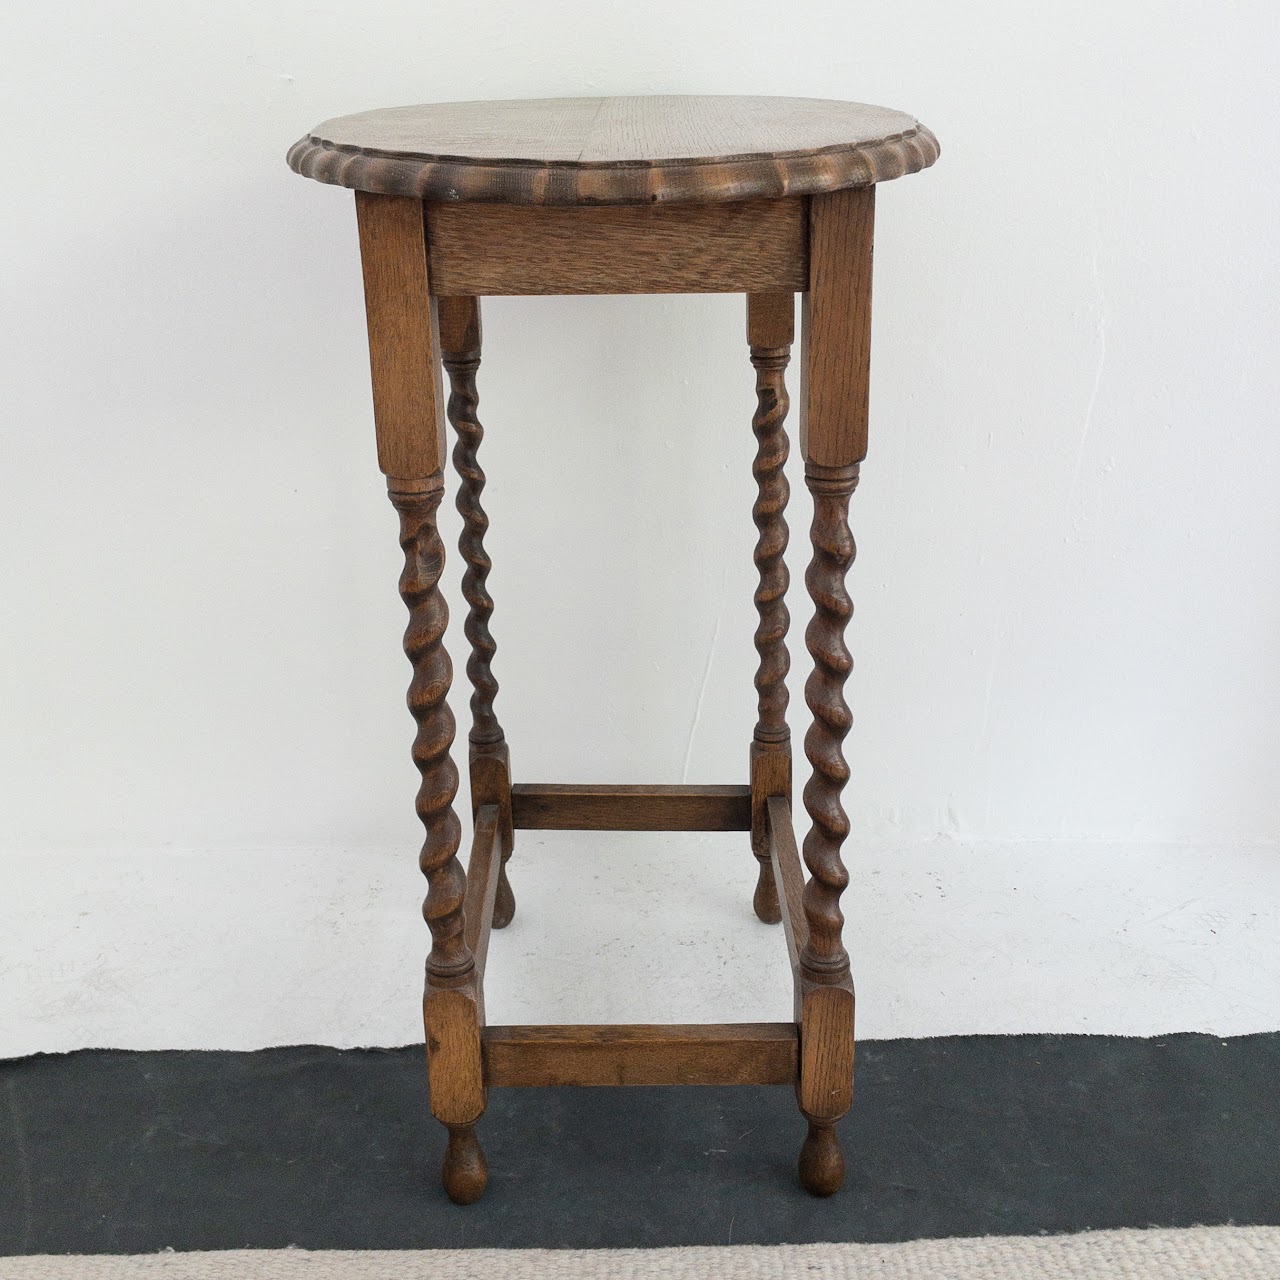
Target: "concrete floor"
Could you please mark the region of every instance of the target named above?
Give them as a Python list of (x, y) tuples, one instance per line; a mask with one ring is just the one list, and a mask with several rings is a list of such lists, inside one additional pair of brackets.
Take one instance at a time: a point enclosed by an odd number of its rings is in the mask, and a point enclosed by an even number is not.
[[(87, 1047), (248, 1049), (276, 1045), (393, 1046), (421, 1041), (419, 1004), (426, 931), (416, 909), (423, 890), (412, 849), (298, 849), (206, 853), (176, 850), (0, 856), (0, 1057)], [(910, 845), (850, 841), (846, 933), (859, 990), (859, 1037), (872, 1039), (1040, 1031), (1148, 1035), (1194, 1030), (1223, 1036), (1280, 1029), (1280, 856), (1276, 849), (1055, 843), (971, 846), (947, 841)], [(511, 875), (519, 905), (516, 922), (490, 946), (487, 1004), (490, 1022), (779, 1020), (789, 1017), (789, 985), (782, 933), (757, 923), (749, 910), (756, 866), (741, 835), (545, 833), (521, 833)]]

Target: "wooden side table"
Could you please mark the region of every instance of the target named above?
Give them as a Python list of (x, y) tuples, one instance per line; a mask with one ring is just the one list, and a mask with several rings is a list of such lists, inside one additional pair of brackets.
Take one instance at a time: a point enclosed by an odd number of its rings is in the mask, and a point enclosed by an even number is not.
[[(900, 112), (846, 102), (760, 97), (655, 97), (481, 102), (378, 110), (324, 122), (290, 149), (289, 166), (306, 177), (355, 189), (367, 311), (378, 458), (399, 517), (405, 565), (399, 588), (411, 615), (403, 644), (414, 668), (407, 701), (418, 726), (412, 754), (422, 777), (416, 808), (427, 832), (419, 863), (429, 885), (423, 910), (431, 935), (423, 1002), (432, 1114), (449, 1129), (442, 1184), (456, 1203), (474, 1202), (487, 1185), (487, 1165), (474, 1131), (491, 1085), (793, 1084), (809, 1129), (799, 1157), (800, 1182), (815, 1195), (831, 1195), (843, 1183), (844, 1163), (834, 1126), (852, 1105), (854, 994), (839, 902), (848, 877), (839, 853), (849, 826), (839, 798), (849, 772), (841, 750), (851, 719), (842, 690), (852, 662), (842, 637), (853, 608), (843, 582), (856, 551), (846, 518), (867, 440), (874, 184), (930, 166), (939, 150), (930, 130)], [(758, 711), (747, 784), (726, 786), (512, 785), (507, 744), (494, 708), (493, 654), (476, 380), (481, 351), (481, 295), (745, 292), (748, 342), (757, 380), (756, 461)], [(516, 909), (506, 872), (517, 829), (748, 830), (760, 871), (753, 905), (760, 920), (783, 923), (794, 982), (794, 1022), (772, 1024), (656, 1026), (486, 1026), (482, 982), (491, 929), (506, 926)], [(786, 720), (788, 656), (785, 389), (797, 291), (802, 295), (801, 452), (814, 507), (807, 586), (815, 608), (805, 639), (814, 664), (804, 692), (813, 719), (804, 741), (812, 775), (802, 794), (811, 825), (803, 846), (806, 882), (791, 822), (791, 748)], [(455, 430), (472, 714), (469, 757), (474, 826), (469, 869), (460, 867), (449, 658), (443, 646), (448, 611), (439, 589), (445, 553), (435, 522), (444, 487), (443, 363), (451, 381), (446, 413)]]

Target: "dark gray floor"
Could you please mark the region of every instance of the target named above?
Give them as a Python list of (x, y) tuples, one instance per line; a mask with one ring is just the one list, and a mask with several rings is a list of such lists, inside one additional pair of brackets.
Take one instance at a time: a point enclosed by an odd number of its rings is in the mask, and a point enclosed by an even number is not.
[(831, 1201), (813, 1201), (795, 1183), (794, 1162), (804, 1130), (788, 1088), (494, 1090), (480, 1131), (492, 1171), (489, 1192), (475, 1207), (452, 1207), (437, 1184), (444, 1132), (427, 1117), (422, 1047), (389, 1052), (294, 1048), (255, 1053), (94, 1051), (0, 1062), (0, 1253), (105, 1252), (273, 1247), (607, 1246), (865, 1240), (1224, 1222), (1280, 1224), (1280, 1033), (1229, 1039), (1180, 1034), (1153, 1040), (1072, 1036), (970, 1037), (868, 1042), (859, 1047), (856, 1107), (841, 1128), (850, 1170), (845, 1189)]

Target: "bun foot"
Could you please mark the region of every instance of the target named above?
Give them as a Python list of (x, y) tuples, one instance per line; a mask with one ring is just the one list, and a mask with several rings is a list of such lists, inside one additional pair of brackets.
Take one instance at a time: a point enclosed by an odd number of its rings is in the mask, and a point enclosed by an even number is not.
[(500, 869), (492, 920), (492, 928), (501, 929), (509, 925), (514, 917), (516, 906), (514, 895), (508, 880), (505, 859)]
[(759, 876), (753, 899), (753, 908), (758, 919), (767, 924), (776, 924), (781, 922), (781, 910), (772, 868), (769, 862), (761, 860), (759, 864)]
[(476, 1202), (485, 1191), (488, 1179), (487, 1161), (475, 1134), (475, 1125), (452, 1126), (448, 1127), (449, 1137), (442, 1169), (442, 1183), (448, 1196), (455, 1204), (464, 1205)]
[(803, 1187), (814, 1196), (823, 1197), (831, 1196), (842, 1187), (845, 1175), (844, 1157), (833, 1124), (820, 1124), (811, 1120), (808, 1127), (808, 1134), (803, 1144), (798, 1163), (799, 1179)]

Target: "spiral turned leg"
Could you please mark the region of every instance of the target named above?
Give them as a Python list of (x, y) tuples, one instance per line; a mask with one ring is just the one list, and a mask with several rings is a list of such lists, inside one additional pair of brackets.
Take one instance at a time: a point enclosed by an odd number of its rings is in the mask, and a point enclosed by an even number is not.
[(422, 910), (433, 940), (427, 961), (424, 1009), (433, 1114), (449, 1127), (450, 1137), (442, 1178), (451, 1197), (468, 1203), (484, 1191), (485, 1163), (473, 1130), (485, 1104), (480, 1058), (481, 1001), (474, 960), (464, 937), (465, 876), (457, 857), (462, 829), (453, 808), (459, 777), (450, 754), (456, 725), (446, 700), (452, 677), (451, 663), (443, 643), (449, 612), (439, 589), (445, 554), (436, 523), (444, 481), (439, 471), (423, 480), (388, 479), (389, 494), (400, 516), (400, 542), (406, 558), (399, 588), (410, 615), (403, 646), (414, 668), (407, 700), (417, 726), (412, 756), (422, 777), (415, 806), (426, 831), (419, 864), (429, 886)]
[(452, 459), (460, 480), (456, 504), (463, 521), (458, 547), (466, 566), (461, 589), (470, 609), (463, 629), (471, 647), (466, 669), (473, 691), (471, 699), (470, 766), (473, 814), (486, 803), (498, 804), (502, 828), (502, 863), (492, 923), (498, 930), (512, 922), (516, 903), (506, 871), (515, 843), (511, 817), (509, 748), (493, 707), (499, 687), (491, 668), (497, 646), (488, 627), (495, 607), (486, 583), (492, 564), (483, 544), (489, 521), (481, 500), (486, 478), (477, 456), (484, 433), (478, 417), (476, 375), (481, 359), (482, 334), (478, 298), (455, 297), (439, 299), (442, 357), (451, 382), (446, 414), (457, 435)]
[(804, 692), (813, 720), (805, 739), (805, 752), (813, 772), (802, 797), (812, 825), (802, 850), (810, 874), (803, 900), (810, 933), (801, 957), (803, 967), (818, 981), (847, 977), (850, 963), (841, 939), (843, 918), (838, 901), (849, 880), (839, 852), (850, 828), (840, 797), (850, 773), (841, 748), (851, 725), (851, 714), (844, 697), (844, 686), (853, 664), (843, 634), (854, 609), (843, 580), (857, 550), (848, 524), (848, 500), (857, 484), (858, 467), (831, 469), (808, 465), (805, 480), (814, 497), (812, 533), (813, 556), (805, 580), (816, 610), (806, 632), (806, 643), (814, 664)]
[(789, 488), (784, 469), (790, 449), (784, 423), (790, 405), (784, 378), (794, 334), (794, 296), (787, 294), (748, 294), (748, 337), (752, 364), (756, 371), (757, 408), (751, 423), (758, 447), (753, 467), (758, 493), (751, 513), (759, 534), (753, 555), (760, 579), (753, 598), (759, 617), (754, 639), (760, 661), (755, 678), (759, 713), (751, 748), (752, 825), (750, 842), (759, 867), (753, 905), (756, 916), (767, 924), (779, 923), (781, 912), (770, 856), (767, 803), (771, 796), (791, 797), (791, 748), (786, 716), (788, 700), (786, 678), (790, 665), (786, 639), (790, 619), (784, 598), (790, 579), (784, 559), (789, 533), (785, 517)]
[[(407, 701), (417, 726), (412, 755), (421, 777), (415, 807), (426, 831), (419, 861), (428, 886), (423, 912), (431, 934), (423, 1006), (431, 1114), (449, 1129), (463, 1129), (446, 1164), (446, 1180), (473, 1198), (482, 1187), (472, 1130), (486, 1106), (480, 1032), (484, 1023), (481, 977), (465, 928), (466, 879), (457, 857), (462, 830), (453, 808), (459, 777), (451, 757), (455, 726), (447, 701), (453, 671), (443, 644), (449, 614), (439, 587), (445, 556), (436, 520), (442, 498), (445, 427), (439, 373), (438, 309), (428, 281), (426, 207), (421, 199), (359, 192), (355, 195), (362, 259), (379, 464), (399, 519), (399, 537), (405, 560), (399, 587), (410, 616), (403, 643), (413, 668)], [(459, 1167), (472, 1171), (464, 1181), (453, 1176)]]
[(814, 613), (805, 637), (814, 665), (804, 693), (813, 718), (804, 745), (813, 772), (802, 797), (812, 823), (802, 849), (810, 875), (802, 898), (809, 935), (800, 955), (802, 1027), (800, 1106), (810, 1125), (798, 1165), (802, 1184), (815, 1195), (832, 1195), (843, 1183), (844, 1163), (833, 1125), (851, 1104), (853, 1061), (853, 991), (847, 953), (843, 945), (840, 897), (849, 880), (840, 853), (850, 825), (841, 803), (841, 793), (850, 773), (841, 748), (852, 722), (843, 689), (853, 663), (843, 636), (853, 608), (844, 583), (856, 549), (848, 524), (848, 500), (857, 484), (859, 466), (825, 467), (808, 462), (805, 481), (813, 495), (812, 558), (805, 580), (814, 604)]
[(400, 516), (400, 542), (406, 558), (399, 589), (410, 614), (403, 645), (413, 667), (407, 702), (417, 726), (412, 756), (421, 776), (416, 808), (426, 832), (419, 865), (429, 885), (423, 911), (433, 943), (427, 962), (428, 975), (444, 979), (454, 979), (471, 971), (474, 963), (463, 936), (464, 873), (457, 857), (462, 831), (453, 807), (459, 776), (450, 754), (456, 724), (446, 701), (453, 670), (443, 643), (449, 611), (439, 588), (445, 554), (435, 521), (444, 488), (440, 472), (422, 481), (388, 480), (389, 495)]

